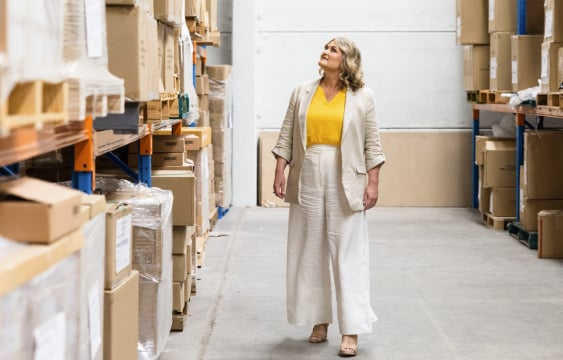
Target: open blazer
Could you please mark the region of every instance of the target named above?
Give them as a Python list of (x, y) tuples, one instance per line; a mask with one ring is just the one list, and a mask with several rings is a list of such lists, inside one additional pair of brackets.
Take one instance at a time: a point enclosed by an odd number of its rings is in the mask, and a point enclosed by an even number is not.
[[(364, 210), (363, 197), (368, 178), (367, 171), (384, 163), (385, 158), (381, 148), (380, 138), (375, 116), (375, 102), (373, 93), (371, 89), (364, 87), (355, 91), (347, 90), (341, 140), (342, 178), (343, 189), (351, 209), (359, 211)], [(286, 185), (286, 192), (285, 201), (291, 203), (300, 203), (300, 177), (306, 149), (306, 120), (307, 112), (315, 91), (321, 79), (297, 85), (292, 93), (283, 124), (276, 144), (272, 151), (275, 155), (286, 159), (289, 164), (289, 173)]]

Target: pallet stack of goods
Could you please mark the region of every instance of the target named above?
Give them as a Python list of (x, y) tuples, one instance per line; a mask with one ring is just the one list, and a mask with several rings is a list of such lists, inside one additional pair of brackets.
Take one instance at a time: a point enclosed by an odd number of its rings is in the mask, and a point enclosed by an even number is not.
[(0, 135), (7, 135), (13, 129), (29, 126), (41, 129), (47, 124), (64, 124), (71, 120), (83, 121), (87, 115), (100, 116), (109, 113), (123, 112), (123, 97), (124, 87), (122, 79), (111, 74), (108, 70), (108, 60), (107, 45), (105, 33), (106, 23), (103, 0), (86, 2), (85, 0), (65, 1), (50, 1), (39, 4), (9, 0), (4, 1), (0, 9), (0, 116)]
[(232, 140), (233, 136), (232, 111), (231, 66), (227, 65), (206, 66), (206, 70), (209, 80), (209, 119), (212, 132), (213, 156), (214, 166), (213, 171), (214, 175), (215, 201), (216, 206), (225, 209), (230, 208), (232, 201)]
[(215, 46), (220, 46), (220, 34), (217, 25), (217, 0), (186, 0), (186, 22), (193, 41), (194, 41)]
[(157, 359), (162, 352), (169, 335), (172, 324), (172, 297), (173, 293), (172, 280), (173, 271), (172, 254), (172, 219), (173, 195), (171, 191), (139, 184), (134, 184), (126, 180), (111, 178), (98, 178), (96, 187), (104, 193), (109, 202), (121, 202), (129, 204), (133, 209), (131, 218), (133, 231), (132, 240), (132, 247), (133, 257), (132, 266), (139, 274), (139, 308), (138, 315), (139, 321), (137, 346), (139, 358), (148, 359)]
[(563, 244), (562, 232), (553, 232), (544, 236), (538, 233), (540, 222), (551, 221), (558, 228), (563, 227), (562, 218), (551, 212), (538, 215), (543, 211), (563, 210), (563, 156), (563, 132), (546, 130), (525, 132), (524, 143), (524, 164), (521, 170), (520, 192), (521, 196), (520, 207), (520, 227), (530, 236), (536, 237), (540, 235), (537, 239), (538, 255), (542, 257), (550, 257), (563, 258), (562, 248), (557, 248), (557, 244)]
[[(32, 178), (22, 178), (0, 183), (0, 247), (2, 251), (0, 258), (0, 313), (4, 324), (0, 332), (0, 357), (8, 359), (25, 358), (78, 358), (103, 359), (104, 337), (104, 297), (105, 199), (99, 196), (86, 196), (78, 191)], [(29, 226), (30, 213), (34, 222), (33, 226)]]
[(514, 139), (502, 139), (485, 136), (478, 136), (476, 139), (476, 153), (475, 155), (476, 163), (479, 167), (479, 209), (482, 215), (483, 221), (498, 230), (504, 230), (507, 221), (515, 219), (516, 213), (516, 145)]
[(502, 95), (537, 86), (541, 71), (541, 45), (544, 29), (544, 0), (526, 0), (526, 25), (525, 34), (516, 35), (518, 27), (518, 0), (496, 0), (492, 1), (480, 0), (476, 3), (468, 0), (457, 0), (457, 43), (464, 46), (464, 87), (468, 94), (468, 100), (473, 102), (488, 103), (507, 103), (510, 98)]
[(555, 107), (559, 108), (563, 105), (560, 100), (563, 91), (561, 87), (563, 83), (563, 2), (554, 0), (545, 0), (545, 30), (543, 42), (541, 46), (542, 52), (540, 91), (537, 98), (537, 104)]

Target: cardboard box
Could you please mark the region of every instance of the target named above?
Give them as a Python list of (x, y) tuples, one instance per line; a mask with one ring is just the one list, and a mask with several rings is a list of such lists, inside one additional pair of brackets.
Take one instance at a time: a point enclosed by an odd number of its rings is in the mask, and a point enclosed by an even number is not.
[(104, 360), (130, 360), (137, 359), (137, 343), (139, 331), (139, 273), (136, 271), (132, 271), (129, 277), (113, 290), (106, 290), (104, 296), (105, 305), (104, 310)]
[(206, 11), (207, 9), (209, 15), (208, 18), (209, 31), (214, 31), (212, 32), (218, 31), (217, 8), (217, 0), (206, 0)]
[(515, 139), (504, 138), (482, 135), (477, 135), (475, 138), (475, 165), (484, 165), (484, 152), (487, 141), (506, 142), (508, 146), (515, 147)]
[[(511, 32), (516, 33), (518, 30), (518, 0), (489, 0), (489, 32)], [(544, 0), (526, 0), (526, 25), (525, 34), (542, 34), (544, 30)]]
[(457, 4), (456, 8), (457, 12), (456, 21), (456, 26), (457, 44), (469, 45), (476, 44), (489, 44), (488, 25), (488, 13), (487, 0), (457, 0)]
[(563, 3), (559, 0), (545, 0), (545, 22), (544, 35), (545, 41), (554, 42), (563, 42)]
[(172, 254), (173, 270), (173, 277), (172, 279), (174, 282), (185, 281), (187, 274), (191, 271), (188, 267), (188, 263), (187, 254), (186, 248), (184, 248), (184, 254)]
[[(151, 163), (153, 167), (181, 166), (187, 161), (187, 158), (185, 152), (181, 153), (153, 153), (151, 157)], [(128, 162), (129, 166), (134, 167), (138, 167), (138, 154), (128, 154)]]
[(187, 246), (191, 244), (191, 238), (194, 232), (194, 226), (173, 226), (173, 243), (172, 254), (176, 254), (180, 255), (183, 254)]
[(0, 230), (0, 235), (13, 240), (40, 243), (49, 243), (79, 228), (81, 223), (80, 206), (83, 193), (74, 189), (28, 177), (13, 180), (0, 182)]
[(490, 43), (490, 89), (495, 90), (506, 90), (508, 91), (512, 89), (512, 69), (511, 46), (511, 37), (514, 33), (502, 32), (497, 33), (492, 33)]
[(183, 16), (182, 12), (184, 3), (185, 0), (154, 0), (154, 18), (169, 25), (178, 27), (183, 25)]
[(201, 111), (208, 111), (209, 109), (209, 94), (198, 94), (198, 109)]
[(106, 259), (105, 268), (105, 289), (110, 290), (114, 288), (124, 279), (130, 276), (132, 265), (132, 216), (133, 208), (125, 203), (110, 203), (106, 209), (106, 251), (105, 255)]
[(176, 312), (182, 312), (185, 306), (186, 301), (185, 294), (185, 287), (186, 283), (185, 281), (179, 282), (173, 282), (172, 285), (172, 289), (173, 293), (172, 298), (173, 299), (172, 304), (172, 310)]
[(538, 213), (543, 210), (563, 210), (563, 200), (542, 200), (523, 198), (521, 191), (520, 208), (520, 222), (524, 229), (528, 231), (538, 231)]
[(223, 81), (228, 80), (231, 74), (232, 69), (232, 65), (210, 65), (206, 67), (206, 71), (208, 75), (210, 80), (214, 80)]
[(557, 81), (560, 85), (563, 84), (563, 48), (560, 48), (558, 51), (558, 74)]
[(84, 243), (84, 239), (81, 231), (77, 230), (69, 234), (48, 245), (29, 245), (23, 246), (16, 250), (9, 252), (4, 249), (0, 255), (0, 296), (24, 284), (82, 248)]
[(523, 183), (526, 187), (526, 197), (532, 199), (563, 199), (563, 132), (551, 131), (531, 131), (524, 134), (524, 172)]
[(160, 78), (164, 87), (165, 92), (175, 92), (174, 75), (174, 54), (175, 50), (174, 45), (174, 28), (166, 24), (159, 22), (158, 25), (158, 42), (159, 46), (158, 51), (159, 58)]
[(200, 17), (201, 13), (201, 10), (202, 0), (185, 0), (185, 16), (188, 17)]
[(485, 145), (484, 158), (484, 187), (515, 187), (516, 183), (516, 173), (515, 169), (516, 165), (516, 149), (514, 143), (502, 141), (487, 141)]
[[(275, 172), (276, 160), (271, 152), (277, 140), (279, 132), (261, 132), (259, 136), (259, 175), (258, 179), (259, 183), (259, 205), (266, 207), (287, 207), (289, 204), (278, 198), (273, 194), (273, 184)], [(289, 171), (289, 165), (285, 171), (286, 178)]]
[(150, 14), (136, 6), (106, 6), (106, 12), (107, 24), (108, 66), (111, 73), (125, 80), (125, 98), (131, 101), (146, 101), (159, 99), (159, 87), (160, 69), (158, 59), (158, 37), (157, 22)]
[(500, 217), (515, 217), (516, 211), (516, 188), (492, 188), (490, 195), (490, 201), (489, 206), (490, 212), (493, 216)]
[(493, 188), (486, 188), (483, 186), (484, 182), (484, 166), (480, 164), (478, 171), (479, 175), (478, 188), (478, 193), (479, 211), (484, 214), (490, 212), (490, 195)]
[(196, 92), (198, 95), (205, 94), (209, 94), (209, 81), (208, 76), (207, 74), (199, 76), (196, 76)]
[(544, 41), (541, 47), (541, 79), (540, 92), (543, 93), (558, 91), (560, 83), (558, 80), (559, 49), (563, 47), (563, 43), (546, 42)]
[(466, 45), (463, 47), (464, 55), (464, 90), (478, 90), (489, 89), (490, 65), (490, 47), (487, 45)]
[(200, 127), (210, 127), (209, 111), (207, 110), (200, 110), (198, 111), (198, 115), (197, 126)]
[(563, 258), (563, 211), (559, 210), (543, 210), (538, 213), (538, 258)]
[(172, 222), (174, 226), (190, 226), (194, 225), (195, 215), (195, 180), (194, 173), (189, 171), (173, 170), (153, 170), (151, 176), (152, 186), (172, 191), (174, 200), (172, 207)]
[(541, 46), (543, 39), (543, 35), (513, 35), (511, 39), (512, 77), (512, 90), (517, 91), (533, 87), (538, 86), (538, 80), (541, 75)]
[(157, 136), (153, 136), (153, 153), (182, 153), (186, 151), (185, 144), (184, 136), (180, 135), (161, 135)]

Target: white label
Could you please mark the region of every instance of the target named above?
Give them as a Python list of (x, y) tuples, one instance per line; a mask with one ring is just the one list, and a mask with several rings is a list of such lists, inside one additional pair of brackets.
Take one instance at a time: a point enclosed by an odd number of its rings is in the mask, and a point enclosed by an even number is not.
[(496, 79), (497, 77), (497, 68), (498, 66), (496, 57), (491, 57), (490, 64), (490, 79)]
[(101, 346), (102, 341), (101, 336), (101, 327), (100, 318), (101, 314), (100, 289), (100, 285), (97, 280), (90, 290), (88, 295), (89, 315), (90, 344), (91, 359), (94, 359), (98, 351)]
[(520, 202), (519, 200), (520, 204), (520, 212), (523, 213), (524, 211), (524, 196), (523, 191), (524, 190), (520, 189), (519, 194)]
[(551, 38), (553, 34), (553, 11), (551, 10), (546, 10), (545, 15), (545, 25), (544, 38)]
[(527, 185), (527, 162), (524, 162), (523, 170), (524, 168), (523, 181), (524, 185)]
[(489, 21), (494, 21), (494, 16), (495, 0), (489, 0)]
[(33, 333), (35, 344), (34, 360), (65, 360), (66, 340), (66, 317), (64, 313), (60, 312), (43, 323), (38, 327), (34, 329)]
[(98, 58), (102, 57), (103, 53), (102, 28), (102, 8), (99, 1), (95, 0), (86, 0), (85, 3), (86, 36), (88, 57), (93, 58)]
[(118, 273), (131, 264), (131, 246), (132, 238), (131, 240), (132, 232), (131, 233), (132, 225), (132, 214), (130, 214), (117, 220), (116, 227), (116, 264), (115, 262), (116, 272)]
[(517, 84), (518, 82), (518, 62), (517, 60), (513, 60), (512, 63), (512, 82), (513, 84)]
[(490, 194), (490, 200), (489, 211), (492, 215), (493, 214), (494, 204), (494, 198), (492, 190)]

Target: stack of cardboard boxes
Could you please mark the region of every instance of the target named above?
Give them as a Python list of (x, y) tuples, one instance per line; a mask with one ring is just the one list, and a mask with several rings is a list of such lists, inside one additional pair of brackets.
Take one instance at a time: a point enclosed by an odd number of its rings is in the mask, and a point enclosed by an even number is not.
[[(543, 210), (563, 210), (563, 156), (563, 132), (549, 131), (531, 131), (525, 133), (524, 142), (524, 164), (521, 169), (520, 208), (520, 222), (527, 231), (538, 231), (538, 214)], [(540, 235), (538, 246), (538, 254), (542, 257), (563, 257), (563, 246), (563, 232), (552, 232)], [(557, 213), (548, 212), (540, 215), (540, 219), (547, 222), (552, 221), (554, 226), (563, 226), (562, 219)], [(549, 251), (548, 248), (558, 243), (558, 251)]]
[(561, 83), (563, 82), (563, 2), (554, 0), (545, 0), (545, 26), (544, 39), (541, 48), (541, 53), (542, 57), (541, 64), (541, 78), (540, 93), (546, 93), (559, 91)]
[[(458, 0), (457, 5), (458, 21), (457, 34), (458, 44), (467, 45), (464, 49), (464, 89), (469, 90), (480, 90), (487, 89), (503, 92), (511, 92), (537, 86), (541, 71), (541, 43), (543, 38), (544, 24), (544, 0), (526, 0), (526, 24), (525, 35), (515, 35), (517, 31), (517, 18), (518, 4), (517, 0), (480, 0), (476, 3), (468, 0)], [(488, 71), (488, 82), (485, 76)]]
[(483, 214), (487, 214), (495, 218), (514, 218), (516, 213), (516, 149), (514, 140), (493, 138), (485, 136), (478, 136), (476, 139), (476, 153), (475, 155), (476, 163), (479, 167), (479, 209)]
[(231, 66), (227, 65), (218, 65), (214, 66), (207, 66), (207, 74), (209, 78), (210, 85), (209, 98), (209, 112), (210, 124), (212, 132), (213, 156), (214, 165), (211, 172), (214, 173), (215, 203), (217, 207), (228, 208), (231, 206), (232, 198), (232, 140), (233, 136), (232, 111)]

